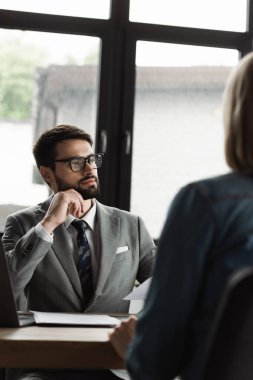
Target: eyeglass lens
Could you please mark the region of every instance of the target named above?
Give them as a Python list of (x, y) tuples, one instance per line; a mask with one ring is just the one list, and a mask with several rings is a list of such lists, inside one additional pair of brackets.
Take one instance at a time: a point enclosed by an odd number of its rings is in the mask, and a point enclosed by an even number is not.
[(97, 155), (92, 155), (86, 158), (82, 157), (73, 159), (70, 161), (71, 169), (74, 171), (80, 171), (84, 169), (86, 165), (87, 162), (94, 169), (101, 167), (102, 163), (102, 155), (100, 154), (95, 154)]

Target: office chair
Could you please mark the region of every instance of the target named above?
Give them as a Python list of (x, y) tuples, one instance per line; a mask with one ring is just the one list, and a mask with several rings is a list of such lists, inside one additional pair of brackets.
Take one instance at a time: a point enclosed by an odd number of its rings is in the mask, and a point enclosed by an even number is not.
[(216, 317), (209, 336), (205, 358), (200, 374), (199, 380), (253, 380), (253, 267), (238, 270), (229, 279), (220, 303)]
[(5, 369), (0, 369), (0, 380), (5, 380)]

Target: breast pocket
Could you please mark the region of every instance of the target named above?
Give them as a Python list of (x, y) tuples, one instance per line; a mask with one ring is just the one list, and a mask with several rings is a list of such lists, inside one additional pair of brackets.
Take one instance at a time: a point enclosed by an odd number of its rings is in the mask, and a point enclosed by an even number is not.
[(117, 262), (125, 260), (130, 260), (131, 258), (131, 250), (127, 250), (116, 254), (115, 257), (115, 262)]

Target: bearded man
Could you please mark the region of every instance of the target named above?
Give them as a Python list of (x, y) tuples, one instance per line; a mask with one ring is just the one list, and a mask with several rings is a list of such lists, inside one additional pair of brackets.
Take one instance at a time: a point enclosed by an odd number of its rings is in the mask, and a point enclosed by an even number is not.
[[(90, 135), (77, 127), (66, 125), (60, 125), (45, 132), (40, 136), (33, 149), (34, 158), (41, 175), (52, 191), (52, 195), (43, 203), (17, 212), (8, 216), (3, 237), (3, 241), (13, 283), (17, 303), (19, 308), (51, 312), (127, 313), (129, 309), (129, 302), (122, 299), (133, 289), (136, 278), (140, 283), (152, 275), (156, 248), (141, 218), (125, 211), (103, 205), (96, 200), (100, 192), (97, 170), (102, 164), (102, 154), (94, 153), (92, 147), (93, 143)], [(109, 371), (51, 371), (29, 370), (14, 370), (16, 379), (79, 379), (116, 379), (115, 375)]]

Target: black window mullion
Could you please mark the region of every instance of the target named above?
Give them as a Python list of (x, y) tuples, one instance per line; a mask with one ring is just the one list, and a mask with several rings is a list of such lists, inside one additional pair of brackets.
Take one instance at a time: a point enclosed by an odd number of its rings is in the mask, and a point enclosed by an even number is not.
[(113, 30), (106, 38), (102, 40), (101, 61), (101, 68), (98, 110), (97, 133), (96, 141), (97, 150), (105, 154), (103, 165), (99, 172), (99, 176), (102, 189), (100, 199), (105, 204), (117, 206), (118, 193), (120, 160), (119, 161), (120, 147), (118, 143), (119, 135), (120, 96), (121, 84), (121, 57), (120, 50), (121, 42), (120, 35), (115, 36)]
[[(126, 32), (129, 22), (129, 0), (120, 1), (116, 0), (112, 0), (111, 3), (110, 37), (107, 45), (109, 53), (103, 47), (102, 52), (101, 79), (100, 89), (101, 93), (98, 120), (98, 124), (97, 145), (99, 150), (102, 146), (106, 135), (107, 139), (107, 146), (103, 169), (100, 172), (100, 177), (102, 189), (100, 200), (106, 204), (128, 209), (128, 204), (124, 207), (121, 201), (125, 196), (122, 186), (122, 175), (123, 171), (127, 185), (127, 190), (130, 194), (130, 173), (125, 170), (125, 158), (122, 152), (124, 141), (124, 127), (125, 129), (123, 114), (124, 102), (126, 82), (125, 77), (125, 69), (127, 56), (126, 51)], [(103, 107), (102, 102), (105, 100), (108, 106), (108, 114), (102, 110)], [(107, 97), (106, 101), (102, 92), (107, 93)], [(104, 115), (108, 116), (105, 122)]]
[(43, 14), (27, 12), (4, 10), (0, 10), (0, 28), (4, 28), (25, 30), (45, 32), (68, 34), (85, 35), (101, 37), (105, 32), (109, 30), (109, 21), (97, 19), (56, 15)]
[(132, 33), (126, 33), (126, 35), (124, 65), (124, 79), (122, 103), (121, 140), (121, 162), (122, 164), (120, 172), (120, 184), (119, 207), (126, 210), (130, 210), (131, 184), (132, 163), (133, 141), (134, 104), (135, 98), (135, 76), (136, 72), (135, 68), (136, 54), (136, 40)]
[(205, 29), (201, 29), (184, 27), (149, 24), (131, 23), (130, 26), (132, 32), (135, 36), (136, 40), (145, 40), (157, 42), (161, 42), (193, 45), (213, 47), (228, 48), (240, 50), (241, 45), (249, 38), (249, 32), (234, 32), (224, 31)]
[(240, 48), (241, 57), (252, 51), (253, 45), (253, 0), (248, 0), (247, 5), (247, 17), (246, 22), (247, 32), (249, 37), (248, 38)]
[(247, 16), (246, 23), (247, 29), (252, 39), (253, 37), (253, 0), (248, 0), (247, 3)]

